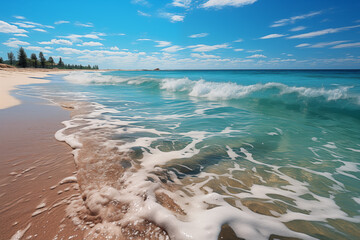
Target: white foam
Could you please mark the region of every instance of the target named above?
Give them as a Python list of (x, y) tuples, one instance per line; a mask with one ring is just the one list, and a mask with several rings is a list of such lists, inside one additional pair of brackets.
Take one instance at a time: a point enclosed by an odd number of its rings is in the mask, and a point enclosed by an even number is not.
[(29, 223), (26, 227), (25, 229), (19, 230), (12, 236), (10, 240), (20, 240), (26, 232), (31, 226), (31, 223)]

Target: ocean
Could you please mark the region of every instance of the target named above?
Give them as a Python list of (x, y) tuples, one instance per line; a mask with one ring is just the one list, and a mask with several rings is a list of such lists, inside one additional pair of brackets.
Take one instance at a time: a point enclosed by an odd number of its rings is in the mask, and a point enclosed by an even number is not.
[(76, 176), (82, 195), (71, 202), (68, 208), (68, 216), (91, 235), (139, 237), (155, 239), (283, 239), (290, 237), (297, 239), (360, 239), (360, 70), (171, 70), (157, 71), (73, 72), (67, 75), (50, 77), (51, 83), (20, 87), (22, 94), (45, 98), (68, 109), (73, 109), (72, 116), (54, 136), (60, 141), (64, 141), (72, 147), (77, 168)]

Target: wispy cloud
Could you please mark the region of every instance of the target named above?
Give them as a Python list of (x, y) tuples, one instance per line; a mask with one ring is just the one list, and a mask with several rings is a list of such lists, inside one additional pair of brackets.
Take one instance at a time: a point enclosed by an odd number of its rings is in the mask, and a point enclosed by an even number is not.
[(116, 46), (112, 47), (110, 47), (110, 50), (114, 51), (118, 51), (120, 49)]
[(152, 41), (152, 40), (147, 38), (143, 38), (141, 39), (137, 39), (137, 41)]
[(193, 45), (188, 47), (188, 48), (192, 48), (192, 51), (197, 52), (204, 52), (213, 51), (219, 49), (229, 48), (228, 44), (209, 45), (201, 44), (197, 44), (199, 45)]
[(51, 41), (47, 41), (39, 42), (37, 43), (44, 45), (50, 45), (54, 44), (65, 45), (70, 45), (74, 44), (70, 41), (65, 39), (52, 39)]
[(38, 28), (34, 28), (33, 30), (35, 31), (42, 32), (48, 32), (46, 30)]
[(201, 33), (197, 34), (194, 34), (189, 36), (189, 38), (200, 38), (205, 37), (209, 35), (208, 33)]
[(264, 55), (260, 54), (256, 54), (252, 55), (245, 58), (268, 58)]
[(25, 48), (25, 49), (35, 51), (46, 53), (51, 53), (51, 51), (47, 48), (36, 46), (28, 46), (26, 47)]
[(234, 41), (235, 42), (243, 42), (243, 39), (240, 38)]
[(329, 34), (335, 33), (348, 30), (351, 29), (360, 27), (360, 25), (356, 25), (354, 26), (343, 27), (337, 28), (330, 28), (322, 30), (310, 32), (308, 33), (296, 35), (288, 37), (290, 39), (306, 38), (310, 38), (324, 35)]
[(300, 48), (301, 47), (307, 47), (311, 45), (312, 44), (307, 43), (304, 43), (300, 44), (294, 47)]
[(297, 26), (299, 27), (295, 27), (291, 29), (289, 30), (293, 32), (300, 31), (306, 29), (306, 27), (302, 26)]
[(78, 26), (91, 28), (94, 27), (93, 23), (89, 23), (91, 22), (87, 23), (75, 22), (75, 25)]
[(17, 19), (24, 20), (26, 18), (23, 16), (12, 16)]
[(60, 20), (61, 21), (57, 21), (53, 24), (58, 24), (56, 25), (61, 24), (66, 24), (70, 23), (70, 21)]
[(166, 47), (171, 45), (171, 42), (165, 41), (154, 41), (158, 44), (154, 47)]
[(334, 45), (343, 44), (341, 43), (349, 42), (347, 41), (333, 41), (331, 42), (323, 42), (315, 44), (308, 46), (310, 48), (322, 48)]
[(138, 15), (147, 17), (151, 17), (151, 15), (147, 13), (143, 12), (139, 10), (137, 11)]
[(184, 21), (185, 15), (175, 14), (166, 12), (162, 12), (161, 14), (160, 12), (160, 16), (168, 19), (172, 22), (180, 22)]
[(173, 0), (172, 4), (173, 6), (186, 8), (190, 7), (192, 0)]
[(258, 0), (208, 0), (208, 1), (201, 5), (201, 7), (206, 8), (221, 8), (227, 6), (237, 7), (241, 7), (247, 5), (255, 3)]
[(99, 40), (102, 39), (98, 36), (103, 36), (103, 34), (101, 33), (92, 33), (90, 34), (81, 35), (75, 34), (71, 34), (67, 36), (60, 36), (61, 38), (65, 38), (69, 39), (74, 42), (76, 41), (80, 41), (78, 40), (82, 38), (97, 39)]
[(18, 22), (14, 22), (12, 23), (20, 27), (25, 28), (34, 28), (37, 26), (30, 24), (29, 24)]
[(28, 35), (20, 33), (18, 34), (14, 34), (14, 36), (24, 37), (28, 37)]
[(246, 52), (251, 53), (261, 52), (264, 50), (258, 49), (254, 50), (249, 50)]
[(234, 51), (239, 52), (240, 51), (244, 51), (244, 49), (234, 49)]
[(28, 21), (22, 21), (22, 23), (30, 25), (33, 25), (40, 28), (49, 28), (54, 29), (54, 27), (49, 25), (44, 25), (39, 23)]
[(318, 15), (319, 15), (324, 11), (318, 11), (314, 12), (311, 12), (306, 14), (295, 16), (288, 18), (279, 20), (274, 22), (271, 26), (272, 27), (277, 27), (284, 26), (290, 24), (294, 24), (296, 21), (312, 17)]
[(99, 42), (89, 41), (91, 42), (84, 42), (80, 44), (76, 45), (79, 46), (93, 46), (91, 47), (96, 46), (103, 46), (103, 44)]
[(9, 24), (9, 23), (2, 21), (0, 21), (0, 32), (3, 33), (26, 33), (27, 31), (23, 29), (19, 29), (17, 26)]
[(3, 44), (9, 47), (16, 48), (20, 48), (18, 47), (22, 46), (30, 45), (30, 43), (23, 41), (21, 41), (16, 38), (11, 38), (9, 39), (5, 42)]
[(181, 15), (172, 15), (171, 17), (171, 21), (174, 22), (182, 22), (183, 21), (185, 16)]
[(269, 39), (282, 37), (287, 35), (281, 34), (271, 34), (264, 36), (259, 39)]
[(146, 0), (131, 0), (132, 5), (133, 4), (136, 4), (146, 6), (150, 6), (150, 3)]
[(206, 58), (204, 59), (211, 58), (220, 58), (220, 56), (213, 55), (209, 54), (201, 53), (191, 53), (191, 56), (195, 58)]
[(163, 51), (171, 53), (179, 51), (185, 49), (185, 48), (175, 45), (173, 46), (171, 46), (163, 49), (160, 51)]
[(360, 47), (360, 42), (356, 42), (358, 43), (350, 43), (337, 45), (332, 47), (333, 49), (346, 48)]

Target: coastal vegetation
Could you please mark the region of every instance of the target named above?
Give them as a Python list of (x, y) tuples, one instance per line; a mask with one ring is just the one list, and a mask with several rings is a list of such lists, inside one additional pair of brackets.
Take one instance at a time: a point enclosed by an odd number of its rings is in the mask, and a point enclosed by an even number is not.
[(19, 52), (18, 50), (17, 60), (13, 52), (11, 52), (7, 53), (8, 60), (3, 60), (2, 56), (1, 58), (0, 56), (0, 63), (2, 63), (21, 68), (46, 68), (53, 69), (51, 68), (66, 69), (99, 69), (98, 65), (94, 65), (92, 66), (88, 65), (83, 66), (82, 64), (65, 64), (61, 57), (59, 59), (58, 63), (55, 62), (53, 58), (54, 57), (49, 56), (47, 60), (42, 52), (40, 52), (38, 56), (34, 53), (31, 54), (29, 59), (24, 49), (25, 48), (20, 47)]

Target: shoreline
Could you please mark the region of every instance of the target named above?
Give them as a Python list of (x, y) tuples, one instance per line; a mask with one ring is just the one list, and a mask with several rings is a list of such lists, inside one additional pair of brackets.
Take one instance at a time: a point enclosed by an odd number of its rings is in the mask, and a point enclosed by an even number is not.
[(27, 68), (23, 69), (19, 68), (0, 68), (0, 110), (13, 107), (22, 103), (18, 98), (14, 97), (11, 93), (13, 90), (17, 89), (17, 86), (23, 85), (36, 84), (47, 83), (50, 81), (43, 78), (47, 77), (50, 74), (66, 74), (73, 71), (80, 71), (78, 70), (73, 70), (63, 69), (65, 70), (57, 69), (41, 69)]
[[(1, 97), (0, 114), (0, 133), (0, 162), (1, 166), (0, 173), (0, 185), (2, 189), (0, 193), (0, 220), (3, 224), (0, 233), (1, 239), (67, 239), (72, 238), (81, 239), (83, 234), (66, 215), (66, 207), (72, 199), (80, 196), (79, 187), (75, 181), (63, 182), (63, 180), (77, 174), (71, 147), (66, 144), (56, 140), (54, 134), (63, 127), (61, 122), (70, 119), (71, 112), (45, 100), (34, 97), (13, 94), (12, 91), (19, 85), (25, 85), (37, 83), (46, 83), (51, 80), (41, 79), (49, 74), (64, 73), (69, 71), (27, 71), (27, 69), (20, 69), (23, 71), (0, 71), (0, 76), (6, 76), (1, 78), (1, 96), (5, 92), (8, 101), (3, 102)], [(3, 88), (5, 81), (13, 81), (9, 84)]]

